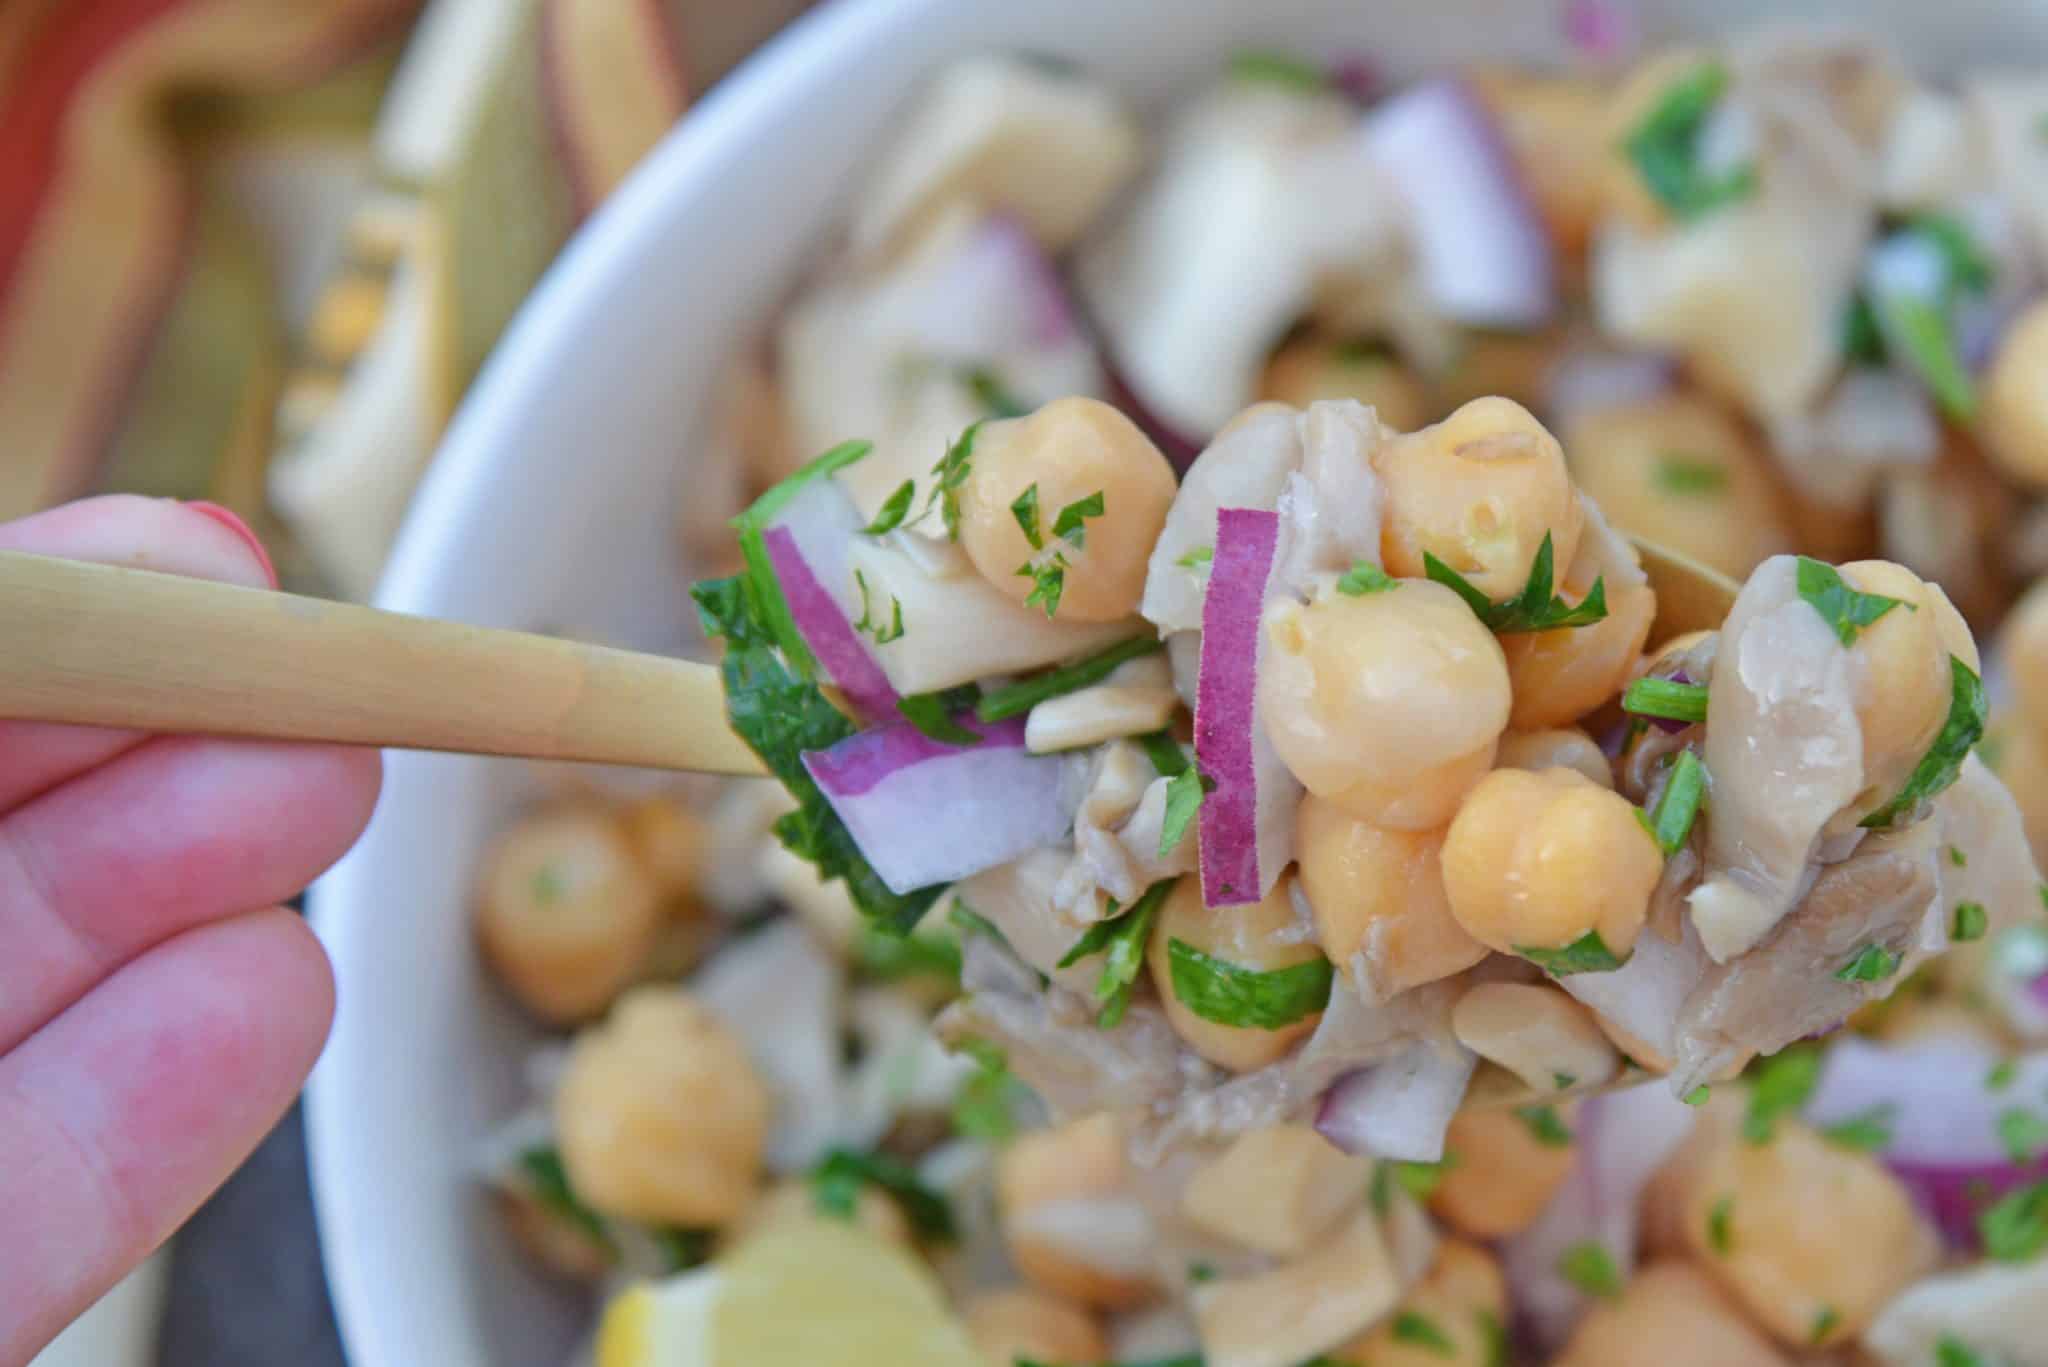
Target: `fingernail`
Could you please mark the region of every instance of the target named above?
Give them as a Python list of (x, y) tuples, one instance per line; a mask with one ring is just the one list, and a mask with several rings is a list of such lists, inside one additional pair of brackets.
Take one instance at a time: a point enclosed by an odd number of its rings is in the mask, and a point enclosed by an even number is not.
[(244, 520), (225, 506), (209, 501), (186, 501), (185, 506), (208, 517), (237, 535), (258, 559), (272, 588), (279, 587), (279, 579), (270, 555), (261, 540)]

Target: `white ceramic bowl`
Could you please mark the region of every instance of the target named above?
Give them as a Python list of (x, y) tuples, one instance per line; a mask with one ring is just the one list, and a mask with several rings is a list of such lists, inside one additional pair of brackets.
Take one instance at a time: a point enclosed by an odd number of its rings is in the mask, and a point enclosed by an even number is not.
[[(953, 57), (988, 48), (1028, 48), (1079, 59), (1149, 106), (1246, 44), (1362, 53), (1395, 76), (1456, 59), (1558, 57), (1562, 0), (834, 0), (791, 29), (710, 94), (579, 236), (519, 315), (463, 407), (410, 517), (379, 597), (387, 608), (499, 626), (600, 628), (621, 641), (657, 646), (680, 640), (687, 604), (670, 537), (698, 413), (730, 347), (755, 329), (792, 282), (893, 113), (924, 75)], [(354, 1367), (558, 1367), (582, 1326), (583, 1307), (525, 1270), (500, 1237), (469, 1176), (475, 1140), (516, 1103), (519, 1061), (532, 1035), (485, 985), (472, 953), (463, 900), (473, 862), (520, 786), (516, 768), (470, 759), (392, 755), (382, 801), (368, 835), (314, 893), (314, 919), (340, 975), (340, 1017), (310, 1092), (315, 1196), (340, 1323)], [(1885, 25), (1903, 52), (1933, 70), (2048, 55), (2048, 11), (2040, 2), (1776, 6)], [(1746, 22), (1774, 7), (1757, 0), (1651, 0), (1641, 10), (1652, 37)]]

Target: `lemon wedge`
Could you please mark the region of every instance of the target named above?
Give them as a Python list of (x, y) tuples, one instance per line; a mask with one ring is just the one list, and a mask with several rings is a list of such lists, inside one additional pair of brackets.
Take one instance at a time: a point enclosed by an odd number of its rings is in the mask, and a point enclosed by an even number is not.
[(838, 1222), (818, 1221), (761, 1233), (709, 1267), (662, 1282), (637, 1285), (618, 1296), (605, 1311), (596, 1347), (596, 1367), (816, 1367), (825, 1363), (854, 1367), (979, 1367), (979, 1358), (928, 1269), (900, 1247)]

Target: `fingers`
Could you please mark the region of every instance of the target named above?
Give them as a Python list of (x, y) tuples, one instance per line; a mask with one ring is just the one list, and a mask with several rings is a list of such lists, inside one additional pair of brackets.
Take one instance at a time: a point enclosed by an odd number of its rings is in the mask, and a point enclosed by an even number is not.
[(373, 750), (158, 737), (0, 819), (0, 1053), (11, 1048), (87, 993), (97, 980), (156, 944), (213, 918), (290, 898), (345, 851), (368, 819), (380, 785), (380, 758)]
[(333, 1007), (332, 977), (318, 944), (297, 917), (275, 908), (209, 926), (168, 941), (113, 975), (0, 1064), (0, 1364), (21, 1364), (174, 1230), (239, 1164), (288, 1107), (324, 1042)]
[[(256, 587), (276, 584), (268, 556), (250, 530), (226, 510), (210, 505), (119, 495), (79, 501), (0, 526), (0, 549), (141, 568)], [(109, 729), (0, 721), (0, 813), (140, 742), (141, 733)]]

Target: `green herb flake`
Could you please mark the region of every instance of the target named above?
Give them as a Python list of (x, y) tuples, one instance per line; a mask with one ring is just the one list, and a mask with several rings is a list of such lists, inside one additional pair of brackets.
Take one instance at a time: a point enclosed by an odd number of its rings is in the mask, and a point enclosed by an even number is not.
[(1903, 294), (1893, 294), (1876, 300), (1875, 308), (1885, 327), (1885, 332), (1946, 415), (1957, 422), (1967, 424), (1975, 419), (1978, 404), (1975, 386), (1950, 323), (1943, 309), (1934, 301)]
[(1635, 716), (1652, 717), (1688, 723), (1704, 722), (1707, 715), (1709, 691), (1708, 685), (1645, 677), (1631, 681), (1623, 693), (1622, 709)]
[(1709, 1099), (1711, 1092), (1709, 1084), (1702, 1084), (1689, 1091), (1682, 1099), (1683, 1104), (1693, 1107), (1703, 1106)]
[(1662, 852), (1668, 857), (1675, 854), (1686, 845), (1697, 816), (1705, 790), (1705, 770), (1695, 753), (1689, 749), (1680, 752), (1646, 825)]
[(1983, 735), (1988, 714), (1988, 702), (1979, 676), (1957, 657), (1950, 656), (1952, 690), (1951, 705), (1945, 724), (1898, 796), (1859, 823), (1865, 827), (1875, 828), (1890, 825), (1916, 811), (1920, 803), (1933, 798), (1954, 783), (1971, 749)]
[(1633, 163), (1650, 193), (1678, 220), (1690, 220), (1755, 193), (1758, 181), (1756, 166), (1751, 162), (1716, 173), (1707, 171), (1700, 163), (1699, 141), (1707, 120), (1729, 83), (1727, 68), (1718, 62), (1704, 62), (1673, 82), (1641, 121), (1624, 139), (1623, 149)]
[(998, 1047), (975, 1036), (961, 1040), (956, 1048), (974, 1059), (978, 1067), (962, 1084), (952, 1105), (951, 1120), (955, 1134), (995, 1144), (1011, 1138), (1017, 1131), (1016, 1111), (1029, 1090), (1009, 1071), (1006, 1053)]
[(1860, 632), (1880, 619), (1893, 608), (1903, 606), (1910, 611), (1917, 611), (1914, 605), (1883, 595), (1862, 593), (1849, 587), (1835, 566), (1801, 555), (1797, 558), (1796, 583), (1798, 595), (1816, 610), (1845, 647), (1853, 645)]
[(1555, 555), (1552, 536), (1547, 532), (1535, 556), (1521, 595), (1494, 605), (1474, 585), (1429, 552), (1424, 553), (1426, 577), (1456, 591), (1489, 628), (1498, 634), (1525, 633), (1584, 627), (1606, 619), (1604, 576), (1598, 579), (1579, 604), (1573, 606), (1553, 593)]
[(885, 501), (873, 521), (862, 530), (866, 536), (877, 537), (895, 529), (903, 523), (915, 498), (915, 481), (907, 478)]
[(990, 368), (977, 366), (964, 369), (959, 375), (960, 381), (969, 391), (981, 408), (993, 419), (1007, 419), (1027, 416), (1031, 411), (1030, 407), (1014, 394)]
[(1196, 569), (1212, 564), (1215, 549), (1211, 546), (1198, 546), (1179, 557), (1175, 563), (1183, 568)]
[(1864, 1153), (1880, 1152), (1889, 1147), (1893, 1138), (1893, 1124), (1897, 1108), (1889, 1103), (1879, 1103), (1836, 1124), (1823, 1128), (1820, 1132), (1824, 1139), (1840, 1147)]
[(2016, 1065), (2012, 1060), (2006, 1059), (1999, 1062), (1988, 1071), (1985, 1080), (1985, 1085), (1988, 1090), (1995, 1092), (2002, 1091), (2010, 1087), (2016, 1076)]
[(1104, 493), (1099, 490), (1082, 499), (1069, 503), (1062, 508), (1054, 521), (1052, 533), (1055, 538), (1065, 541), (1078, 550), (1085, 548), (1085, 523), (1087, 519), (1103, 517), (1106, 507)]
[(1959, 902), (1954, 910), (1951, 931), (1952, 942), (1962, 943), (1975, 941), (1984, 937), (1988, 929), (1988, 911), (1982, 904), (1974, 901)]
[(851, 943), (855, 961), (862, 970), (874, 977), (889, 980), (920, 976), (945, 979), (957, 984), (961, 965), (961, 947), (950, 938), (920, 934), (900, 936), (884, 933), (867, 924), (858, 927)]
[(1808, 1046), (1793, 1046), (1754, 1065), (1755, 1077), (1742, 1127), (1743, 1137), (1753, 1144), (1767, 1144), (1773, 1139), (1778, 1119), (1783, 1115), (1796, 1114), (1807, 1102), (1818, 1082), (1821, 1060), (1820, 1051)]
[(1898, 953), (1876, 943), (1866, 945), (1832, 975), (1838, 980), (1848, 982), (1879, 982), (1891, 977), (1899, 968), (1900, 958)]
[(1597, 1241), (1588, 1240), (1570, 1245), (1561, 1256), (1557, 1265), (1558, 1273), (1586, 1294), (1606, 1299), (1614, 1299), (1620, 1295), (1624, 1283), (1618, 1268), (1610, 1252)]
[(1121, 642), (1087, 658), (982, 694), (976, 706), (976, 715), (983, 723), (992, 723), (1027, 713), (1039, 703), (1099, 683), (1127, 661), (1164, 650), (1164, 642), (1155, 636), (1137, 636)]
[(955, 714), (965, 709), (952, 689), (943, 692), (912, 695), (898, 700), (898, 712), (926, 737), (942, 743), (965, 748), (983, 743), (983, 736), (954, 720)]
[(1190, 1283), (1198, 1285), (1207, 1283), (1216, 1279), (1218, 1273), (1214, 1266), (1206, 1262), (1197, 1261), (1190, 1264), (1187, 1271), (1187, 1278)]
[(1810, 1330), (1810, 1342), (1816, 1346), (1823, 1344), (1841, 1324), (1840, 1314), (1832, 1307), (1824, 1307), (1816, 1314)]
[(1506, 1328), (1499, 1316), (1486, 1309), (1479, 1309), (1474, 1312), (1481, 1339), (1485, 1347), (1484, 1367), (1510, 1367), (1510, 1342)]
[(1852, 294), (1842, 322), (1841, 342), (1844, 358), (1851, 366), (1880, 367), (1886, 363), (1887, 352), (1882, 333), (1867, 297), (1860, 291)]
[(852, 441), (831, 448), (764, 493), (755, 502), (733, 519), (745, 568), (741, 576), (752, 617), (783, 654), (799, 679), (807, 681), (816, 678), (817, 664), (794, 621), (773, 570), (765, 539), (768, 526), (797, 495), (814, 483), (865, 458), (872, 450), (872, 442)]
[(567, 892), (566, 881), (561, 871), (555, 864), (548, 863), (535, 870), (529, 881), (529, 893), (533, 901), (541, 905), (549, 905), (559, 900)]
[(674, 1227), (652, 1230), (651, 1235), (661, 1256), (665, 1272), (675, 1274), (699, 1267), (710, 1260), (716, 1239), (715, 1230)]
[(1944, 1333), (1938, 1338), (1936, 1346), (1935, 1367), (1987, 1367), (1983, 1359), (1953, 1334)]
[(1044, 541), (1041, 529), (1038, 505), (1038, 485), (1034, 482), (1010, 504), (1010, 509), (1029, 545), (1035, 550), (1043, 549)]
[(959, 491), (971, 472), (972, 452), (977, 435), (986, 420), (978, 420), (963, 430), (932, 470), (936, 480), (928, 496), (924, 513), (928, 514), (934, 505), (938, 507), (948, 539), (957, 542), (959, 526)]
[(896, 1201), (920, 1238), (945, 1242), (955, 1237), (955, 1223), (948, 1200), (925, 1184), (912, 1166), (902, 1160), (881, 1152), (862, 1152), (840, 1148), (832, 1150), (809, 1174), (816, 1208), (822, 1213), (850, 1220), (854, 1217), (861, 1186), (875, 1185)]
[(1996, 1117), (1995, 1126), (2001, 1142), (2015, 1164), (2029, 1164), (2048, 1152), (2048, 1120), (2036, 1112), (2015, 1107), (2004, 1110)]
[(1696, 495), (1717, 493), (1725, 489), (1728, 479), (1726, 470), (1714, 462), (1680, 454), (1666, 453), (1658, 456), (1653, 467), (1653, 483), (1664, 492), (1680, 495)]
[(1391, 1209), (1393, 1192), (1398, 1189), (1417, 1202), (1426, 1202), (1434, 1193), (1448, 1172), (1458, 1164), (1456, 1152), (1447, 1150), (1443, 1158), (1435, 1163), (1388, 1160), (1381, 1160), (1376, 1163), (1368, 1192), (1370, 1202), (1376, 1214), (1384, 1217)]
[(574, 1226), (614, 1258), (620, 1251), (604, 1218), (582, 1202), (570, 1186), (559, 1150), (550, 1144), (527, 1149), (520, 1154), (518, 1162), (535, 1200), (548, 1212)]
[(870, 634), (878, 646), (901, 638), (904, 634), (901, 600), (891, 595), (891, 621), (886, 626), (874, 621), (868, 585), (861, 571), (855, 569), (854, 576), (862, 602), (862, 615), (853, 625), (856, 631)]
[(1400, 583), (1379, 567), (1361, 559), (1348, 571), (1338, 579), (1336, 586), (1338, 591), (1349, 596), (1360, 597), (1396, 589)]
[(1159, 856), (1164, 859), (1180, 843), (1193, 823), (1206, 795), (1215, 790), (1216, 782), (1195, 768), (1189, 767), (1169, 781), (1159, 844)]
[(1734, 1201), (1733, 1195), (1724, 1195), (1714, 1203), (1709, 1212), (1706, 1229), (1709, 1246), (1715, 1254), (1726, 1257), (1732, 1248), (1732, 1235), (1731, 1224)]
[(1136, 740), (1160, 776), (1172, 779), (1189, 770), (1191, 763), (1180, 743), (1166, 730), (1143, 734)]
[(1573, 1141), (1573, 1133), (1560, 1117), (1554, 1107), (1547, 1105), (1531, 1105), (1516, 1108), (1514, 1114), (1524, 1125), (1539, 1145), (1556, 1148), (1569, 1147)]
[(1111, 915), (1091, 926), (1056, 965), (1063, 969), (1093, 955), (1102, 954), (1104, 962), (1093, 993), (1101, 1006), (1096, 1023), (1103, 1029), (1115, 1028), (1124, 1016), (1134, 984), (1143, 965), (1145, 952), (1157, 914), (1178, 880), (1168, 879), (1152, 884), (1127, 911), (1119, 913), (1113, 898), (1108, 905)]
[(1323, 1009), (1329, 998), (1335, 974), (1329, 961), (1321, 957), (1279, 969), (1262, 971), (1246, 968), (1215, 957), (1176, 937), (1168, 942), (1171, 987), (1177, 1000), (1203, 1019), (1227, 1026), (1270, 1030), (1283, 1028)]
[(1911, 219), (1904, 229), (1934, 246), (1943, 259), (1948, 283), (1952, 290), (1980, 294), (1988, 292), (1993, 286), (1996, 273), (1994, 263), (1981, 249), (1966, 227), (1952, 216), (1936, 213), (1920, 213)]
[[(778, 652), (779, 641), (758, 578), (750, 574), (701, 582), (691, 588), (706, 634), (726, 643), (720, 668), (728, 722), (790, 793), (797, 806), (777, 820), (773, 828), (782, 845), (817, 868), (820, 881), (843, 880), (858, 910), (884, 930), (907, 934), (944, 890), (937, 886), (897, 895), (882, 882), (804, 767), (803, 753), (824, 749), (856, 733), (856, 728), (793, 663)], [(780, 606), (780, 593), (770, 580), (765, 589)]]
[(1952, 865), (1959, 868), (1967, 866), (1967, 857), (1964, 851), (1958, 846), (1948, 846), (1948, 855)]
[(2048, 1247), (2048, 1179), (2012, 1191), (1978, 1214), (1978, 1229), (1986, 1254), (1995, 1260), (2014, 1263), (2028, 1262)]
[(1391, 1336), (1394, 1342), (1413, 1345), (1444, 1357), (1454, 1358), (1458, 1355), (1456, 1345), (1431, 1319), (1414, 1310), (1404, 1310), (1397, 1313), (1392, 1321)]
[(1567, 1091), (1576, 1085), (1577, 1079), (1575, 1075), (1567, 1072), (1553, 1072), (1552, 1079), (1554, 1088), (1559, 1091)]
[(1288, 54), (1270, 50), (1253, 49), (1233, 53), (1225, 66), (1228, 78), (1234, 81), (1271, 85), (1307, 93), (1319, 92), (1329, 88), (1330, 80), (1326, 72), (1315, 64)]
[(1055, 552), (1046, 562), (1028, 561), (1017, 569), (1016, 576), (1031, 579), (1033, 586), (1024, 600), (1024, 607), (1042, 603), (1048, 621), (1054, 618), (1063, 595), (1065, 574), (1068, 564), (1063, 553)]
[(1514, 947), (1514, 952), (1556, 978), (1584, 972), (1605, 972), (1620, 968), (1627, 960), (1608, 949), (1596, 929), (1563, 948)]

